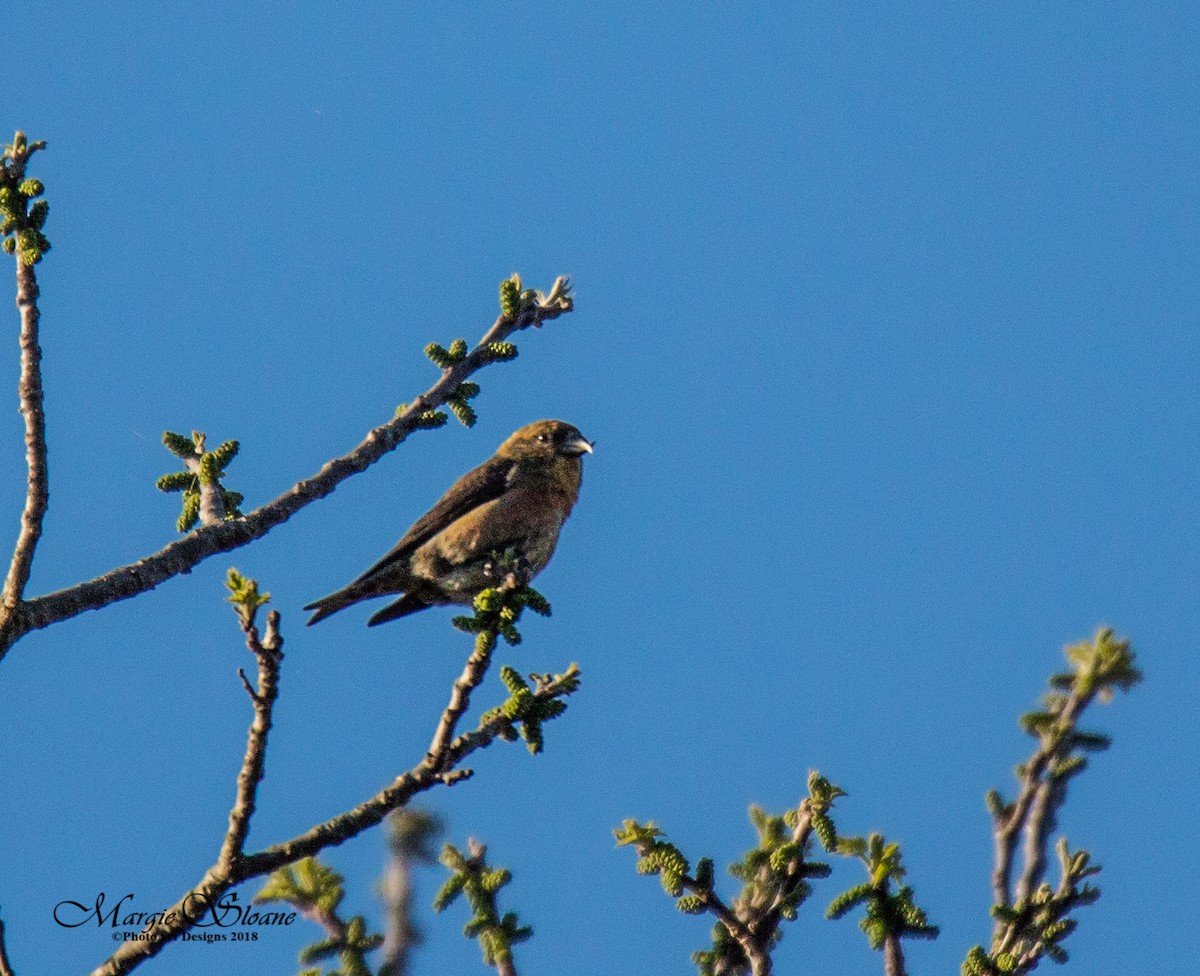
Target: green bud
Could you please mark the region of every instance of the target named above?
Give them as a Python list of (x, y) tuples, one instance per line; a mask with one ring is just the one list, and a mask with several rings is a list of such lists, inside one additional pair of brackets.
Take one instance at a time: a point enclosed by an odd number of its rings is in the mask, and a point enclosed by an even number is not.
[(435, 410), (428, 410), (417, 416), (415, 426), (419, 429), (436, 429), (445, 425), (448, 420), (447, 414), (441, 411)]
[(992, 976), (996, 971), (992, 964), (990, 959), (981, 946), (976, 945), (968, 953), (961, 967), (962, 976)]
[(225, 511), (225, 520), (231, 520), (243, 517), (243, 513), (239, 508), (244, 499), (243, 493), (228, 491), (222, 488), (223, 499)]
[(169, 492), (182, 491), (194, 485), (196, 478), (191, 472), (185, 471), (181, 472), (174, 472), (164, 475), (157, 480), (156, 485), (161, 492)]
[(516, 670), (510, 666), (504, 664), (500, 671), (500, 676), (502, 681), (511, 694), (516, 694), (523, 691), (528, 692), (529, 688), (528, 684)]
[(544, 748), (544, 740), (541, 728), (540, 723), (532, 720), (527, 720), (522, 723), (521, 730), (522, 737), (526, 740), (529, 752), (534, 755), (540, 754)]
[(475, 410), (464, 400), (455, 397), (448, 401), (448, 405), (458, 421), (465, 427), (470, 428), (474, 426), (477, 421), (477, 415)]
[(509, 318), (515, 318), (521, 310), (521, 280), (519, 275), (515, 274), (511, 278), (502, 282), (499, 287), (499, 300), (502, 313)]
[(49, 209), (49, 205), (45, 200), (40, 200), (35, 202), (31, 205), (27, 219), (28, 226), (35, 230), (40, 231), (43, 227), (47, 218)]
[(486, 347), (489, 361), (506, 361), (517, 358), (518, 350), (515, 344), (510, 342), (492, 342)]
[(180, 458), (192, 458), (196, 457), (195, 445), (192, 439), (171, 431), (163, 431), (162, 440), (167, 449)]
[(480, 878), (480, 884), (484, 892), (491, 894), (495, 893), (501, 888), (509, 883), (511, 879), (511, 873), (506, 868), (501, 868), (483, 873)]
[(184, 496), (182, 513), (177, 521), (177, 529), (181, 532), (187, 532), (195, 525), (199, 518), (200, 502), (199, 492), (185, 492)]
[(223, 443), (211, 453), (217, 468), (223, 471), (237, 455), (240, 447), (239, 442), (235, 440), (231, 440)]
[(437, 366), (442, 369), (447, 369), (454, 365), (455, 361), (449, 351), (436, 342), (431, 342), (426, 346), (424, 351), (426, 356)]
[(681, 896), (683, 892), (683, 878), (682, 873), (673, 865), (663, 870), (660, 879), (662, 886), (668, 895), (677, 898)]
[(862, 883), (842, 893), (831, 902), (826, 911), (826, 918), (833, 920), (841, 918), (855, 907), (868, 899), (873, 894), (873, 887), (868, 883)]
[(836, 829), (832, 819), (823, 814), (814, 814), (812, 818), (813, 828), (825, 850), (832, 853), (839, 850)]
[(219, 474), (219, 469), (214, 455), (210, 453), (206, 453), (201, 456), (199, 461), (198, 478), (201, 484), (206, 485), (213, 485), (217, 483)]

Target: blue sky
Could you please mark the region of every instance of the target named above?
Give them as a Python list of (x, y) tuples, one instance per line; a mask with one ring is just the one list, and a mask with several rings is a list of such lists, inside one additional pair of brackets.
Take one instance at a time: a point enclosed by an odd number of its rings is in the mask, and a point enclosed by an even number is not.
[[(657, 819), (687, 854), (731, 863), (752, 843), (746, 805), (793, 806), (815, 767), (851, 793), (837, 808), (843, 832), (881, 831), (903, 843), (912, 884), (943, 936), (909, 950), (911, 973), (955, 972), (967, 948), (987, 938), (991, 840), (982, 798), (1029, 750), (1015, 723), (1062, 661), (1060, 647), (1109, 624), (1135, 641), (1147, 682), (1091, 717), (1116, 743), (1073, 788), (1061, 829), (1104, 864), (1102, 901), (1080, 913), (1071, 972), (1166, 972), (1191, 956), (1190, 909), (1200, 890), (1185, 856), (1199, 802), (1195, 480), (1199, 447), (1197, 11), (1175, 4), (341, 5), (322, 14), (278, 4), (23, 3), (0, 118), (51, 144), (33, 171), (47, 183), (53, 251), (40, 268), (52, 503), (29, 591), (44, 594), (153, 552), (173, 537), (177, 500), (153, 489), (174, 461), (158, 441), (165, 428), (242, 441), (228, 482), (257, 506), (351, 447), (437, 376), (420, 351), (427, 342), (479, 337), (495, 315), (496, 284), (516, 270), (537, 287), (571, 273), (578, 310), (520, 341), (520, 360), (482, 373), (478, 427), (423, 434), (262, 540), (137, 599), (27, 636), (0, 666), (1, 909), (20, 976), (89, 971), (113, 948), (101, 933), (59, 930), (50, 917), (56, 901), (133, 891), (140, 907), (168, 905), (202, 874), (219, 848), (250, 714), (234, 671), (248, 661), (220, 582), (230, 564), (260, 579), (283, 615), (287, 660), (251, 847), (270, 845), (362, 800), (420, 758), (469, 646), (440, 610), (368, 632), (360, 609), (306, 631), (300, 608), (373, 563), (451, 481), (527, 420), (562, 416), (595, 438), (580, 503), (539, 586), (556, 611), (498, 659), (530, 672), (581, 664), (586, 682), (539, 757), (499, 746), (478, 757), (474, 781), (429, 797), (458, 844), (477, 835), (516, 876), (506, 899), (537, 932), (517, 957), (523, 975), (687, 972), (709, 924), (680, 915), (609, 834), (623, 818)], [(846, 863), (786, 931), (778, 971), (881, 972), (852, 921), (823, 922), (824, 904), (858, 877)], [(143, 971), (289, 973), (312, 931), (295, 929), (246, 946), (175, 946)], [(414, 974), (483, 972), (460, 911), (430, 922)], [(372, 915), (383, 840), (375, 831), (327, 855), (349, 879), (348, 909)], [(0, 510), (14, 539), (22, 495), (21, 426), (14, 410), (0, 427)], [(16, 383), (15, 316), (1, 369)], [(441, 881), (433, 871), (419, 879), (424, 903)], [(500, 700), (494, 675), (477, 700)]]

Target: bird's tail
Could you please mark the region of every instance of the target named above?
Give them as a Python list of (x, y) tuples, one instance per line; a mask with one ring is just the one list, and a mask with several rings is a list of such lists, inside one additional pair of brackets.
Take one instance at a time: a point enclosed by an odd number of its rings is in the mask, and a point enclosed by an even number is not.
[(362, 594), (358, 592), (352, 587), (346, 587), (303, 607), (304, 610), (315, 611), (307, 622), (308, 627), (327, 617), (362, 599)]
[(409, 593), (375, 613), (368, 621), (368, 626), (374, 626), (415, 613), (428, 608), (431, 604), (414, 594)]

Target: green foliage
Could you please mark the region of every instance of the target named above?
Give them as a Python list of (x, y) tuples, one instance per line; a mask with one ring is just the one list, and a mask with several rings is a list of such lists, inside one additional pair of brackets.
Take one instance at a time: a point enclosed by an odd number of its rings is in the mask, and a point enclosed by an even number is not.
[[(303, 949), (300, 954), (300, 962), (305, 965), (338, 957), (340, 967), (329, 971), (325, 976), (372, 976), (366, 958), (367, 954), (383, 943), (383, 935), (370, 933), (363, 916), (355, 916), (344, 922), (338, 915), (338, 909), (344, 896), (344, 878), (314, 857), (309, 857), (274, 871), (254, 898), (255, 903), (284, 902), (326, 929), (327, 937)], [(322, 967), (302, 971), (301, 976), (319, 976)]]
[[(445, 402), (458, 421), (468, 428), (473, 427), (477, 420), (477, 414), (468, 401), (477, 396), (481, 390), (476, 382), (462, 381)], [(453, 341), (448, 350), (437, 343), (431, 343), (425, 347), (425, 355), (438, 367), (447, 370), (462, 362), (466, 357), (468, 350), (467, 342), (460, 338)], [(441, 426), (445, 421), (445, 414), (430, 411), (426, 413), (444, 418), (435, 426)], [(417, 426), (429, 426), (427, 421), (422, 420)], [(403, 411), (406, 405), (401, 405), (397, 410), (397, 415)]]
[[(453, 618), (452, 622), (455, 627), (469, 633), (489, 633), (502, 637), (511, 645), (519, 644), (522, 638), (516, 627), (524, 610), (528, 608), (543, 616), (550, 616), (550, 605), (541, 594), (526, 585), (513, 588), (489, 588), (482, 591), (475, 597), (473, 607), (475, 612), (473, 616), (460, 615)], [(522, 574), (526, 572), (511, 549), (501, 554), (493, 554), (494, 566), (493, 573), (499, 578), (507, 574)]]
[(234, 606), (242, 626), (247, 630), (253, 626), (258, 608), (270, 601), (270, 593), (259, 594), (257, 581), (243, 576), (234, 568), (229, 568), (225, 585), (232, 593), (228, 599)]
[[(502, 716), (509, 728), (519, 727), (521, 736), (532, 754), (539, 754), (545, 748), (542, 724), (563, 714), (567, 707), (565, 702), (557, 698), (539, 698), (527, 682), (512, 667), (503, 666), (499, 675), (510, 693), (509, 698), (498, 707), (487, 712), (480, 718), (480, 727), (486, 726)], [(532, 678), (542, 684), (562, 681), (565, 676), (533, 675)], [(578, 681), (567, 678), (574, 686), (571, 690), (578, 687)], [(572, 665), (567, 674), (577, 673), (577, 669)]]
[(314, 908), (323, 913), (335, 913), (344, 896), (343, 879), (337, 872), (314, 857), (306, 857), (292, 864), (280, 868), (273, 872), (253, 899), (255, 903), (286, 902), (304, 910)]
[(539, 291), (524, 288), (519, 274), (514, 274), (499, 285), (499, 296), (501, 312), (507, 319), (515, 319), (530, 308), (537, 307), (559, 314), (563, 312), (569, 312), (574, 306), (569, 277), (561, 276), (556, 279), (549, 293), (545, 294)]
[(485, 355), (488, 362), (498, 362), (509, 361), (518, 357), (518, 348), (514, 343), (506, 341), (488, 343), (485, 349)]
[[(1087, 753), (1105, 750), (1112, 743), (1107, 735), (1076, 728), (1081, 715), (1093, 701), (1109, 702), (1117, 690), (1128, 691), (1143, 679), (1129, 641), (1115, 637), (1113, 629), (1101, 628), (1091, 639), (1064, 648), (1070, 670), (1052, 675), (1041, 708), (1021, 716), (1021, 727), (1038, 741), (1032, 758), (1016, 767), (1021, 797), (1007, 804), (996, 789), (988, 792), (985, 799), (999, 836), (1010, 835), (1014, 847), (1020, 831), (1044, 845), (1055, 823), (1057, 809), (1065, 802), (1068, 782), (1087, 768)], [(990, 949), (974, 946), (961, 966), (964, 976), (993, 976), (1029, 973), (1043, 956), (1059, 963), (1069, 958), (1061, 943), (1078, 924), (1070, 914), (1076, 907), (1093, 903), (1101, 890), (1085, 881), (1099, 872), (1087, 850), (1070, 851), (1064, 837), (1056, 843), (1061, 880), (1055, 888), (1041, 881), (1042, 853), (1027, 865), (1014, 904), (994, 904), (990, 910), (996, 924)]]
[[(506, 701), (480, 716), (480, 729), (500, 722), (498, 734), (510, 742), (520, 735), (533, 755), (544, 750), (543, 724), (563, 714), (568, 706), (561, 698), (575, 692), (580, 684), (580, 671), (573, 663), (564, 674), (531, 674), (528, 682), (513, 668), (504, 666), (499, 673), (510, 695)], [(492, 653), (501, 636), (509, 645), (519, 644), (523, 638), (515, 626), (526, 608), (547, 617), (551, 611), (550, 605), (540, 593), (527, 586), (487, 588), (474, 598), (474, 615), (453, 617), (453, 626), (476, 636), (475, 654), (486, 658)], [(499, 572), (506, 572), (515, 568), (511, 552), (494, 556)]]
[(3, 248), (6, 253), (17, 255), (21, 263), (31, 266), (39, 263), (52, 246), (42, 231), (48, 215), (48, 203), (42, 198), (44, 187), (40, 180), (25, 176), (26, 165), (34, 153), (45, 148), (45, 141), (28, 142), (24, 133), (17, 131), (12, 143), (5, 146), (3, 156), (0, 160), (0, 233), (3, 237)]
[(1110, 701), (1116, 690), (1128, 691), (1143, 680), (1143, 675), (1135, 665), (1135, 655), (1128, 640), (1116, 638), (1112, 628), (1101, 628), (1091, 641), (1086, 641), (1066, 647), (1065, 653), (1074, 674), (1075, 683), (1074, 690), (1080, 697), (1089, 698), (1094, 694), (1104, 702)]
[(243, 494), (226, 489), (220, 482), (225, 475), (225, 469), (238, 454), (239, 442), (232, 440), (223, 443), (213, 451), (205, 452), (206, 437), (202, 432), (193, 431), (190, 438), (172, 431), (164, 431), (162, 438), (165, 447), (188, 465), (188, 470), (168, 473), (157, 480), (156, 486), (162, 492), (182, 492), (182, 510), (176, 524), (179, 532), (186, 532), (193, 528), (199, 519), (201, 504), (201, 486), (211, 486), (220, 493), (226, 521), (242, 517), (240, 506), (244, 498)]
[(758, 845), (729, 867), (729, 873), (742, 882), (742, 891), (727, 909), (715, 891), (712, 863), (707, 857), (697, 863), (694, 876), (688, 875), (688, 861), (653, 822), (625, 821), (614, 833), (618, 846), (631, 846), (639, 853), (638, 873), (659, 875), (665, 891), (677, 899), (676, 908), (687, 915), (709, 911), (719, 919), (712, 929), (712, 947), (692, 954), (702, 976), (749, 973), (752, 958), (767, 957), (781, 936), (780, 923), (796, 919), (800, 905), (813, 893), (808, 879), (829, 877), (830, 865), (806, 860), (812, 834), (818, 834), (826, 850), (863, 859), (870, 878), (835, 897), (826, 914), (838, 919), (860, 905), (866, 909), (862, 926), (873, 948), (881, 948), (888, 936), (934, 938), (938, 932), (912, 900), (912, 889), (904, 886), (893, 892), (890, 885), (903, 877), (899, 847), (874, 834), (867, 838), (839, 837), (829, 813), (837, 799), (848, 794), (814, 770), (808, 776), (809, 795), (796, 808), (775, 816), (752, 804), (748, 815), (758, 834)]
[(458, 355), (435, 342), (431, 342), (425, 348), (424, 353), (435, 365), (444, 370), (452, 368), (465, 356), (465, 341), (461, 350), (462, 355)]
[(513, 946), (531, 938), (532, 928), (519, 924), (517, 914), (510, 912), (500, 916), (496, 896), (511, 880), (511, 874), (506, 868), (491, 868), (486, 861), (486, 847), (472, 840), (468, 844), (468, 854), (446, 843), (440, 860), (452, 873), (439, 891), (433, 903), (434, 910), (440, 913), (464, 895), (473, 915), (464, 928), (465, 937), (478, 940), (485, 964), (490, 966), (511, 962)]
[(881, 950), (887, 939), (915, 938), (935, 939), (940, 931), (930, 924), (924, 912), (912, 901), (913, 889), (903, 885), (893, 892), (892, 883), (899, 884), (905, 875), (900, 846), (896, 843), (887, 843), (881, 834), (873, 833), (867, 838), (842, 838), (839, 851), (847, 856), (860, 858), (867, 870), (868, 881), (857, 885), (840, 894), (831, 902), (826, 911), (827, 918), (838, 919), (861, 905), (866, 911), (860, 925), (872, 950)]
[(506, 317), (515, 318), (523, 308), (523, 296), (520, 276), (515, 274), (509, 279), (502, 281), (499, 287), (499, 299), (501, 311)]
[(202, 445), (204, 438), (200, 432), (193, 431), (191, 438), (168, 430), (163, 433), (162, 438), (164, 445), (171, 452), (182, 459), (192, 458), (198, 453), (202, 453), (202, 447), (198, 449), (198, 445)]
[[(639, 855), (637, 866), (638, 874), (657, 874), (666, 893), (677, 899), (682, 895), (685, 884), (689, 882), (694, 889), (704, 890), (696, 880), (687, 878), (690, 867), (688, 861), (674, 844), (659, 838), (664, 834), (653, 821), (641, 824), (634, 820), (625, 820), (621, 827), (613, 830), (618, 847), (633, 846)], [(692, 913), (688, 909), (680, 905), (680, 910)], [(711, 879), (711, 861), (708, 873)]]
[(972, 948), (962, 966), (964, 976), (994, 976), (1011, 973), (1017, 974), (1029, 972), (1043, 955), (1060, 964), (1069, 958), (1061, 943), (1076, 929), (1077, 921), (1069, 916), (1074, 908), (1096, 902), (1101, 890), (1086, 881), (1101, 871), (1100, 865), (1091, 864), (1091, 854), (1084, 850), (1070, 851), (1066, 838), (1060, 838), (1055, 846), (1060, 868), (1060, 881), (1055, 889), (1044, 882), (1026, 898), (1011, 906), (993, 905), (990, 913), (999, 925), (989, 953), (980, 945)]
[(454, 395), (446, 402), (446, 406), (450, 407), (450, 411), (464, 427), (475, 427), (475, 420), (479, 419), (475, 412), (475, 408), (467, 402), (474, 396), (479, 396), (479, 383), (460, 383)]
[[(417, 415), (414, 420), (414, 429), (436, 429), (445, 425), (448, 421), (448, 417), (445, 412), (438, 410), (426, 410)], [(401, 403), (396, 408), (394, 416), (399, 417), (409, 408), (409, 404)]]

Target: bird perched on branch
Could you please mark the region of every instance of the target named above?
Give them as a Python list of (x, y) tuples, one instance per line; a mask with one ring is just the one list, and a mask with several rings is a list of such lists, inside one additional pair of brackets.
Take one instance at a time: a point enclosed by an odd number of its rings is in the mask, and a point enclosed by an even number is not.
[(461, 477), (428, 513), (421, 517), (383, 558), (347, 586), (303, 608), (314, 611), (310, 625), (356, 602), (385, 595), (403, 594), (401, 598), (375, 613), (367, 622), (370, 627), (437, 605), (471, 604), (479, 591), (501, 584), (512, 572), (525, 584), (547, 565), (556, 547), (559, 532), (577, 500), (581, 482), (582, 454), (593, 452), (593, 446), (576, 427), (558, 420), (542, 420), (522, 427), (505, 440), (489, 460)]

